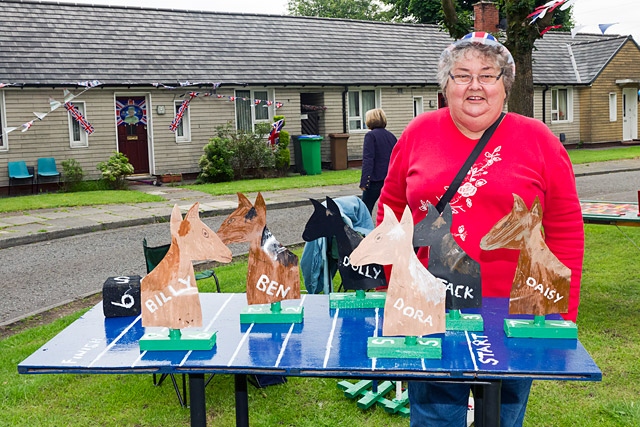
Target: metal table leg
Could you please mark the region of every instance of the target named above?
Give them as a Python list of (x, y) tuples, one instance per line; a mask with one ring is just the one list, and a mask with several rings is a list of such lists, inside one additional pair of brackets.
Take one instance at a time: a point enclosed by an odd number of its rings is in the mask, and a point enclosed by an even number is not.
[(190, 407), (191, 427), (206, 427), (206, 418), (205, 395), (205, 387), (204, 374), (189, 374)]
[(473, 388), (475, 412), (474, 413), (474, 425), (477, 427), (500, 427), (501, 381), (499, 380), (476, 385)]
[(249, 427), (248, 401), (247, 380), (247, 374), (235, 374), (235, 386), (236, 408), (236, 427)]

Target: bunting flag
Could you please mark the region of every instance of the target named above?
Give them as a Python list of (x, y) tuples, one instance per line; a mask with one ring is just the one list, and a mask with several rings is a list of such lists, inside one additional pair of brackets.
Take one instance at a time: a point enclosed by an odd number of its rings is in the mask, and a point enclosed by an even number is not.
[(54, 99), (50, 97), (49, 99), (50, 107), (50, 112), (54, 111), (61, 106), (63, 104)]
[(576, 0), (568, 0), (564, 2), (564, 3), (560, 8), (561, 11), (563, 11), (567, 9), (574, 4)]
[(67, 103), (72, 101), (76, 96), (72, 94), (69, 90), (65, 89), (63, 95), (64, 93), (64, 103)]
[[(189, 104), (194, 97), (215, 97), (219, 99), (226, 99), (232, 103), (239, 100), (253, 102), (255, 106), (262, 105), (267, 108), (273, 106), (278, 109), (283, 107), (284, 103), (271, 100), (253, 99), (245, 97), (227, 96), (215, 93), (223, 82), (198, 82), (194, 83), (187, 81), (177, 83), (181, 87), (210, 85), (213, 89), (203, 93), (190, 92), (181, 96), (190, 96), (183, 101), (170, 127), (170, 131), (176, 131)], [(53, 98), (49, 97), (49, 105), (50, 109), (48, 113), (32, 112), (40, 122), (49, 114), (64, 105), (70, 113), (80, 124), (88, 134), (94, 133), (94, 128), (71, 102), (88, 90), (104, 84), (98, 80), (75, 82), (77, 86), (84, 87), (80, 93), (74, 95), (69, 89), (64, 89), (63, 95), (64, 101), (60, 102)], [(127, 112), (127, 120), (132, 120), (130, 105), (120, 105), (116, 102), (118, 126), (128, 123), (121, 113)], [(141, 101), (143, 105), (135, 105), (133, 111), (138, 123), (147, 124), (147, 118), (145, 101)], [(19, 128), (24, 132), (30, 129), (35, 119), (16, 127), (6, 127), (2, 129), (7, 134)], [(154, 87), (158, 88), (175, 89), (179, 88), (158, 83), (149, 83)], [(0, 82), (0, 88), (12, 86), (19, 86), (23, 84)]]
[(279, 144), (279, 138), (280, 132), (281, 130), (284, 125), (284, 119), (281, 119), (276, 122), (272, 124), (272, 127), (268, 137), (268, 141), (270, 146), (274, 147)]
[(575, 36), (579, 31), (585, 27), (585, 25), (579, 25), (581, 26), (577, 26), (571, 29), (571, 37), (574, 38), (575, 38)]
[(89, 136), (95, 131), (93, 127), (80, 112), (71, 102), (65, 102), (64, 106), (70, 114), (80, 125), (84, 129)]
[(178, 111), (176, 115), (169, 128), (173, 132), (175, 133), (182, 120), (183, 116), (189, 105), (189, 104), (194, 97), (198, 94), (192, 91), (189, 98), (184, 100), (180, 106)]
[(527, 18), (532, 18), (530, 24), (533, 24), (537, 19), (541, 19), (545, 17), (548, 12), (552, 12), (556, 8), (566, 2), (568, 0), (551, 0), (543, 5), (536, 7), (532, 13), (527, 16)]
[(541, 31), (540, 32), (541, 37), (543, 35), (550, 30), (554, 29), (558, 29), (562, 27), (562, 25), (552, 25), (554, 26), (549, 26), (544, 29)]
[(605, 35), (605, 31), (610, 27), (619, 23), (610, 23), (608, 24), (598, 24), (598, 26), (603, 35), (604, 33)]
[(77, 85), (86, 87), (87, 88), (91, 88), (99, 86), (103, 83), (97, 80), (93, 80), (91, 81), (77, 82)]
[(31, 128), (35, 120), (32, 120), (28, 122), (23, 124), (21, 132), (25, 132)]

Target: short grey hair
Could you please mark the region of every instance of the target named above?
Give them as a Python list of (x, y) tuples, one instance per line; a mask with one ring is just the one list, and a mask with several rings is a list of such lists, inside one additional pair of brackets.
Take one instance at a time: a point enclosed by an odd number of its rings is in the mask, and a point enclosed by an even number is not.
[(515, 74), (513, 65), (510, 61), (511, 57), (510, 53), (501, 45), (482, 44), (476, 43), (461, 43), (445, 50), (441, 56), (438, 66), (437, 78), (444, 96), (446, 97), (446, 87), (451, 81), (450, 74), (456, 64), (464, 58), (465, 58), (468, 52), (475, 51), (484, 59), (494, 63), (502, 72), (502, 79), (506, 94), (505, 103), (508, 98), (515, 79)]

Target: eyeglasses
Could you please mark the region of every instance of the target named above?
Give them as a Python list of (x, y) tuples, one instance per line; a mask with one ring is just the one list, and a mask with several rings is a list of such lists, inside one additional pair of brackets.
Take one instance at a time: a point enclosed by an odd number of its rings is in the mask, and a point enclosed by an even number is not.
[(459, 85), (463, 85), (470, 84), (475, 76), (481, 85), (494, 85), (500, 78), (503, 74), (503, 70), (499, 75), (482, 74), (478, 75), (464, 74), (458, 74), (454, 75), (450, 73), (448, 74), (454, 82)]

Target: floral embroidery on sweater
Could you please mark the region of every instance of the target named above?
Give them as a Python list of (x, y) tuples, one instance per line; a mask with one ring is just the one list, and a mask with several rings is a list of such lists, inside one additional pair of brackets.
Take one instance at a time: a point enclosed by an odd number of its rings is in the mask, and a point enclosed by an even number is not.
[[(484, 152), (484, 159), (477, 162), (471, 167), (462, 183), (449, 203), (452, 209), (453, 214), (464, 212), (472, 207), (473, 203), (472, 199), (476, 194), (479, 188), (483, 186), (487, 183), (486, 179), (489, 167), (502, 160), (500, 156), (501, 146), (497, 146), (493, 152)], [(421, 201), (420, 210), (426, 211), (427, 201)], [(463, 240), (467, 232), (461, 231), (458, 236)], [(445, 193), (449, 186), (444, 186)]]
[(460, 212), (465, 212), (465, 208), (470, 208), (474, 205), (472, 199), (480, 187), (484, 186), (487, 182), (486, 178), (488, 174), (488, 169), (494, 164), (502, 160), (500, 156), (501, 146), (497, 146), (492, 153), (485, 151), (483, 159), (473, 165), (468, 172), (463, 182), (450, 202), (453, 214)]

